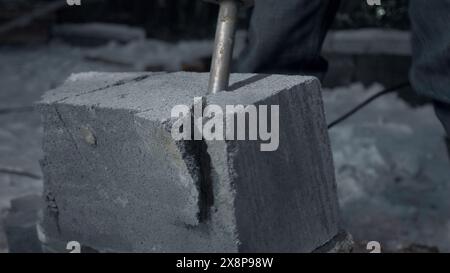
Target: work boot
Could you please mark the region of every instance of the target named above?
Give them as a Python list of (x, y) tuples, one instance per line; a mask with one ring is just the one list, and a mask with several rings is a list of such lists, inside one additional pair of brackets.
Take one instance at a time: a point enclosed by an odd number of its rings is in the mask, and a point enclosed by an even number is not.
[(450, 137), (450, 104), (445, 103), (436, 101), (435, 100), (434, 105), (435, 111), (437, 116), (443, 125), (447, 133), (447, 137)]
[(450, 104), (445, 103), (436, 101), (434, 103), (435, 112), (437, 117), (438, 117), (446, 131), (447, 136), (446, 137), (446, 142), (448, 150), (450, 157)]

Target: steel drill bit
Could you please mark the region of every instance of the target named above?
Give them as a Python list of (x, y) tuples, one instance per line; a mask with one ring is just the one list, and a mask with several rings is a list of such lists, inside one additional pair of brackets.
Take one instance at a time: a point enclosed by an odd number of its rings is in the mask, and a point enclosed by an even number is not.
[(222, 0), (219, 2), (220, 6), (214, 48), (208, 89), (210, 93), (215, 93), (229, 89), (228, 88), (234, 44), (235, 34), (238, 18), (238, 11), (240, 3), (236, 0)]

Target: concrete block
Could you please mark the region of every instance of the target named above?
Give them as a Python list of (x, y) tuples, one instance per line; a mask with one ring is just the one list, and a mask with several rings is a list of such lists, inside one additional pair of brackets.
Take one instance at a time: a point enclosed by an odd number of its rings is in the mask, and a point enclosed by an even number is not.
[[(332, 31), (327, 35), (323, 47), (323, 53), (345, 54), (354, 55), (382, 55), (405, 56), (411, 56), (412, 52), (411, 39), (411, 33), (408, 31), (381, 29), (377, 29), (363, 28), (365, 29)], [(395, 47), (391, 46), (395, 44)]]
[[(64, 251), (65, 242), (76, 241), (92, 250), (105, 252), (310, 252), (324, 245), (339, 233), (338, 208), (332, 160), (318, 81), (308, 77), (269, 75), (232, 75), (231, 91), (208, 96), (206, 90), (209, 75), (192, 73), (150, 74), (90, 74), (74, 75), (61, 87), (46, 94), (38, 105), (44, 124), (44, 156), (42, 167), (45, 179), (44, 194), (46, 203), (40, 227), (41, 239), (50, 251)], [(280, 105), (279, 145), (277, 150), (269, 152), (261, 151), (262, 140), (252, 141), (226, 140), (175, 140), (171, 134), (172, 126), (181, 119), (171, 118), (172, 108), (176, 105), (185, 105), (194, 112), (194, 97), (204, 97), (204, 107), (214, 105)], [(231, 117), (225, 113), (224, 120)]]
[(11, 200), (11, 208), (8, 213), (5, 220), (5, 231), (8, 243), (10, 253), (41, 253), (42, 251), (41, 245), (38, 239), (37, 229), (36, 225), (38, 221), (38, 212), (41, 207), (41, 197), (36, 195), (30, 195)]

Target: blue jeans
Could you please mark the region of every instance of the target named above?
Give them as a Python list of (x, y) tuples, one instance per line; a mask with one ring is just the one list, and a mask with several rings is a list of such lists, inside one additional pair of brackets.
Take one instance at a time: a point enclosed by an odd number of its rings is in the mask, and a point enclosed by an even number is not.
[[(339, 0), (256, 0), (250, 25), (248, 45), (244, 51), (235, 67), (236, 72), (296, 74), (304, 74), (313, 75), (322, 78), (327, 69), (327, 63), (320, 54), (324, 38), (334, 18), (339, 6)], [(412, 24), (413, 64), (410, 74), (411, 83), (417, 92), (440, 102), (450, 104), (450, 0), (410, 0), (410, 15)]]
[(236, 72), (245, 73), (301, 74), (314, 75), (322, 78), (327, 69), (327, 63), (320, 55), (322, 44), (339, 6), (339, 0), (256, 0), (251, 19), (247, 46), (235, 67)]

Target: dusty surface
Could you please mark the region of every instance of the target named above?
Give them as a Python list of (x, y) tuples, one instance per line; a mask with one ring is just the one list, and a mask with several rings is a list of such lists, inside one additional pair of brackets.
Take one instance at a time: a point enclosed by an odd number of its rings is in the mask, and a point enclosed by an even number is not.
[[(412, 244), (436, 246), (442, 251), (450, 251), (450, 208), (449, 204), (450, 184), (449, 163), (443, 138), (444, 134), (430, 107), (412, 109), (392, 94), (381, 99), (368, 108), (330, 132), (333, 148), (340, 197), (345, 223), (356, 241), (380, 241), (386, 248), (395, 249), (407, 247)], [(3, 64), (0, 68), (0, 109), (29, 106), (47, 90), (58, 85), (73, 72), (90, 71), (121, 71), (130, 69), (112, 64), (88, 61), (84, 57), (87, 51), (56, 44), (38, 49), (0, 49), (0, 58)], [(41, 192), (43, 182), (36, 177), (41, 175), (38, 161), (42, 155), (40, 146), (42, 131), (39, 118), (33, 111), (13, 112), (0, 110), (0, 209), (2, 217), (10, 205), (10, 199)], [(368, 90), (358, 84), (334, 90), (339, 92), (324, 92), (326, 112), (330, 121), (379, 88), (375, 86)], [(0, 253), (4, 249), (0, 227)], [(20, 175), (11, 173), (25, 173)]]

